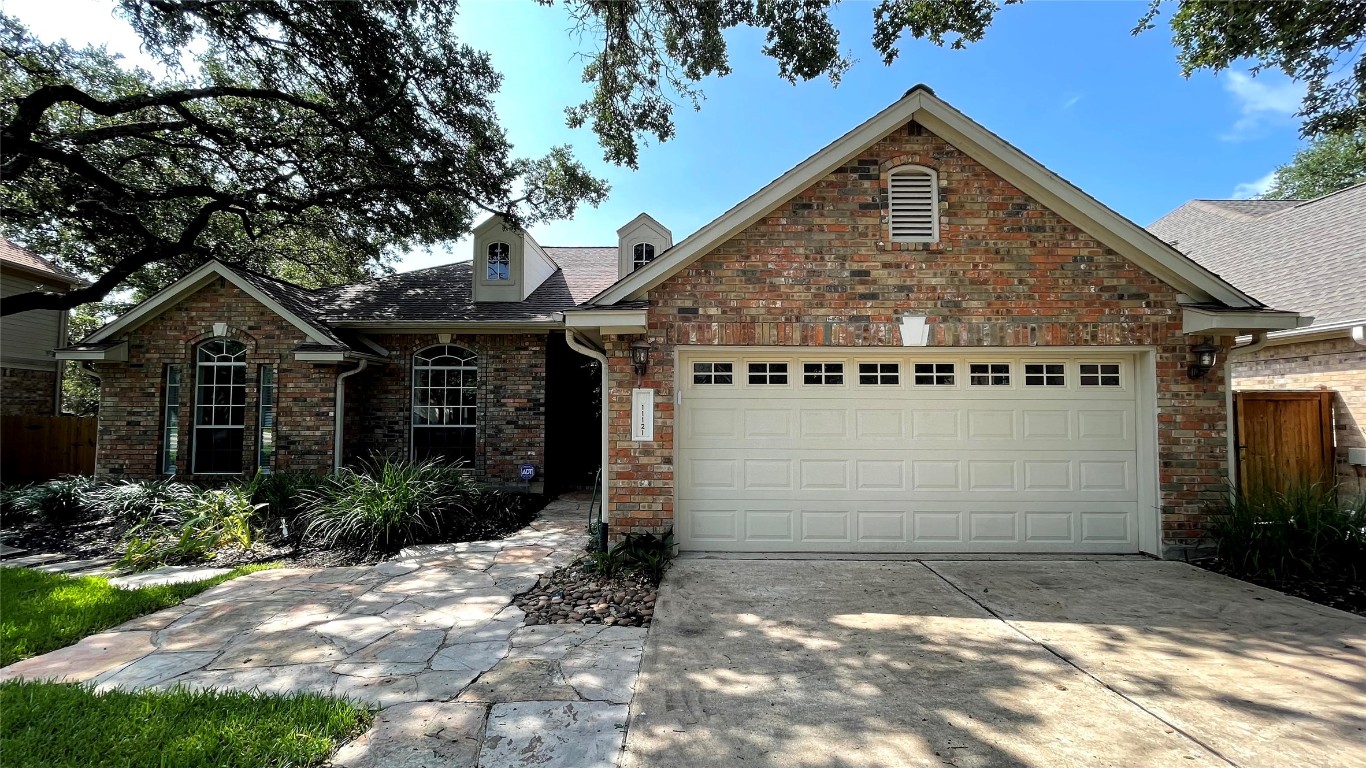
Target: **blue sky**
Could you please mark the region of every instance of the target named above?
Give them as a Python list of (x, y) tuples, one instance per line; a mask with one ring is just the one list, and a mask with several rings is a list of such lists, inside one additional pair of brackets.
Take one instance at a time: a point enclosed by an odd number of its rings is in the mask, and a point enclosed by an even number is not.
[[(612, 184), (612, 195), (599, 209), (584, 209), (571, 220), (534, 227), (532, 234), (544, 245), (612, 245), (616, 228), (645, 210), (672, 229), (677, 241), (924, 81), (947, 101), (1106, 204), (1144, 226), (1190, 198), (1250, 196), (1302, 145), (1294, 116), (1303, 89), (1276, 72), (1252, 78), (1240, 71), (1181, 77), (1165, 25), (1135, 38), (1129, 32), (1146, 7), (1146, 2), (1030, 2), (1001, 9), (983, 41), (958, 52), (907, 38), (893, 67), (884, 66), (870, 45), (873, 2), (846, 2), (835, 11), (843, 47), (858, 61), (837, 88), (824, 79), (793, 86), (778, 78), (775, 64), (760, 53), (762, 33), (740, 29), (728, 36), (733, 75), (702, 83), (707, 97), (700, 113), (680, 105), (675, 140), (643, 148), (638, 172), (605, 164), (590, 129), (566, 129), (562, 111), (588, 96), (577, 55), (595, 42), (576, 38), (563, 7), (544, 7), (527, 0), (469, 0), (461, 5), (460, 35), (489, 53), (506, 80), (495, 104), (518, 153), (537, 157), (554, 144), (572, 144), (581, 160)], [(6, 0), (3, 6), (47, 39), (102, 43), (138, 62), (137, 40), (123, 23), (109, 16), (109, 0)], [(406, 255), (399, 269), (418, 268), (469, 257), (466, 244)]]

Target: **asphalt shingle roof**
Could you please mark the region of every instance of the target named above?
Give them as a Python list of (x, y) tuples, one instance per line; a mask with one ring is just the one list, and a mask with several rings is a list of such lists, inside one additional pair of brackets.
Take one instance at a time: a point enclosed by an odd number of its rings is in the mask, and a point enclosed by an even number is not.
[(0, 260), (33, 271), (49, 274), (67, 284), (82, 284), (84, 281), (60, 269), (50, 261), (4, 238), (0, 238)]
[(1212, 271), (1272, 307), (1300, 312), (1314, 317), (1314, 326), (1366, 317), (1366, 182), (1314, 200), (1300, 201), (1190, 201), (1150, 225), (1148, 230)]

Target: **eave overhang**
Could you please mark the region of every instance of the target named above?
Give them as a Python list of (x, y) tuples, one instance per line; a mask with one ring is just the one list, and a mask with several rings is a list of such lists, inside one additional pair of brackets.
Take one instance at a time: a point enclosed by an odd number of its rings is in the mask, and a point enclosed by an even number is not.
[(1293, 329), (1309, 326), (1314, 321), (1312, 317), (1303, 316), (1295, 312), (1262, 308), (1235, 308), (1205, 305), (1190, 305), (1182, 307), (1183, 333), (1190, 335), (1223, 336), (1235, 336)]

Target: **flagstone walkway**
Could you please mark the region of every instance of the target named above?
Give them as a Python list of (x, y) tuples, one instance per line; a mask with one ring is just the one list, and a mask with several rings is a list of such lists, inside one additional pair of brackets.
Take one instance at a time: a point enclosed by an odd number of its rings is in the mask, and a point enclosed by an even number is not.
[(234, 579), (174, 607), (132, 621), (69, 647), (0, 669), (0, 680), (15, 677), (93, 682), (98, 688), (194, 687), (280, 692), (304, 690), (349, 697), (379, 708), (374, 728), (338, 753), (334, 764), (354, 768), (373, 766), (614, 766), (623, 741), (627, 714), (647, 629), (580, 624), (524, 626), (522, 610), (511, 604), (514, 595), (531, 589), (542, 575), (573, 560), (585, 545), (585, 503), (559, 500), (549, 505), (535, 523), (503, 540), (407, 548), (397, 559), (371, 566), (265, 571)]

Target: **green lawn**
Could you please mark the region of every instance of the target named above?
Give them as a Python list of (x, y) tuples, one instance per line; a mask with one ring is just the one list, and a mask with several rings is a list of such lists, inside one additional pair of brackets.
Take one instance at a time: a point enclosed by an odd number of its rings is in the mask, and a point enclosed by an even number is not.
[(75, 577), (23, 568), (0, 567), (0, 666), (70, 645), (87, 636), (106, 630), (130, 619), (178, 604), (187, 598), (232, 578), (273, 566), (258, 565), (239, 568), (219, 577), (188, 583), (132, 589), (121, 589), (111, 586), (106, 579), (98, 577)]
[(86, 685), (10, 681), (0, 684), (0, 754), (5, 768), (100, 768), (158, 766), (220, 768), (236, 766), (300, 767), (322, 765), (343, 742), (361, 733), (372, 719), (370, 713), (347, 702), (315, 694), (269, 695), (229, 692), (185, 690), (95, 693)]

